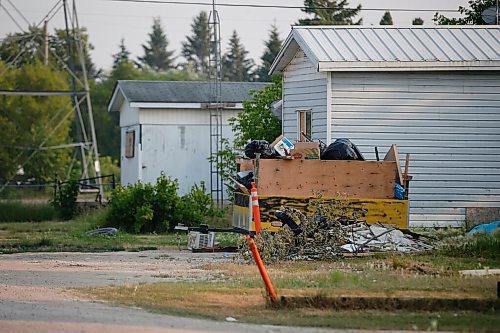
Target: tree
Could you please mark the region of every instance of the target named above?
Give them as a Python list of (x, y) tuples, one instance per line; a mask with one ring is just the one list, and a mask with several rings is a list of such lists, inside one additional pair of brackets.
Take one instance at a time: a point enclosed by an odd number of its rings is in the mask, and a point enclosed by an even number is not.
[(248, 52), (241, 43), (238, 35), (235, 29), (234, 30), (229, 42), (228, 52), (223, 56), (222, 61), (222, 75), (224, 80), (229, 81), (252, 81), (253, 77), (254, 77), (251, 71), (254, 64), (253, 59), (247, 58)]
[(272, 83), (260, 90), (250, 91), (251, 100), (243, 101), (244, 111), (237, 114), (236, 118), (231, 118), (229, 121), (232, 127), (232, 131), (236, 133), (234, 143), (235, 148), (241, 149), (251, 140), (266, 140), (271, 143), (275, 138), (281, 134), (281, 122), (272, 112), (271, 107), (272, 103), (282, 98), (282, 79), (278, 76), (272, 77)]
[[(0, 44), (0, 60), (18, 67), (28, 64), (32, 64), (38, 61), (43, 63), (44, 57), (44, 30), (31, 25), (26, 32), (16, 33), (7, 35)], [(49, 63), (60, 70), (69, 65), (68, 40), (65, 29), (55, 29), (53, 34), (48, 35), (49, 53)], [(88, 35), (85, 28), (81, 27), (79, 34), (82, 42), (84, 59), (88, 76), (92, 78), (99, 74), (90, 57), (90, 51), (94, 48), (88, 41)], [(75, 36), (75, 32), (70, 29), (69, 34), (70, 47), (72, 51), (72, 58), (76, 75), (81, 78), (82, 67), (76, 46)]]
[(195, 71), (204, 75), (208, 75), (209, 71), (209, 62), (210, 44), (211, 34), (209, 28), (208, 16), (205, 11), (201, 11), (199, 15), (196, 17), (191, 25), (192, 35), (186, 37), (186, 42), (182, 42), (182, 54), (188, 63), (192, 65)]
[(131, 63), (130, 58), (130, 51), (128, 51), (124, 43), (124, 38), (120, 39), (119, 50), (116, 54), (113, 54), (113, 69), (114, 69), (121, 63)]
[(417, 17), (413, 19), (412, 24), (413, 25), (422, 25), (424, 24), (424, 20), (422, 18), (418, 17)]
[(159, 17), (154, 19), (151, 33), (149, 33), (149, 40), (146, 45), (142, 45), (144, 52), (144, 56), (138, 58), (141, 64), (149, 67), (157, 71), (166, 70), (174, 67), (173, 62), (174, 60), (173, 55), (174, 51), (168, 51), (168, 40), (164, 31), (161, 25), (161, 20)]
[[(70, 137), (70, 130), (74, 115), (71, 106), (71, 100), (69, 96), (9, 96), (3, 95), (0, 100), (0, 178), (8, 180), (13, 177), (19, 167), (24, 164), (23, 168), (25, 177), (45, 180), (54, 178), (54, 174), (65, 175), (71, 159), (69, 149), (37, 149), (41, 147), (51, 147), (71, 142)], [(5, 73), (0, 76), (0, 89), (41, 91), (46, 90), (69, 90), (68, 79), (64, 72), (52, 69), (36, 61), (32, 64), (26, 64), (18, 68), (12, 66), (8, 67), (0, 60), (0, 72)]]
[(269, 39), (265, 43), (266, 48), (261, 58), (262, 63), (256, 72), (259, 81), (266, 82), (271, 79), (268, 73), (271, 66), (275, 58), (280, 50), (282, 45), (282, 41), (280, 38), (277, 26), (273, 24), (269, 33)]
[(353, 17), (359, 14), (362, 7), (359, 5), (355, 8), (348, 8), (349, 5), (347, 0), (305, 0), (304, 5), (305, 9), (300, 9), (307, 14), (313, 15), (313, 18), (299, 19), (298, 25), (358, 25), (362, 24), (362, 19), (360, 19), (356, 22), (353, 21)]
[(393, 22), (392, 17), (389, 11), (386, 11), (383, 16), (379, 24), (382, 25), (393, 25)]
[(481, 16), (482, 12), (488, 8), (496, 5), (496, 0), (470, 0), (468, 2), (470, 9), (459, 5), (458, 12), (461, 14), (466, 16), (459, 18), (448, 18), (443, 15), (436, 12), (434, 16), (433, 21), (440, 25), (482, 25), (487, 23), (483, 21)]

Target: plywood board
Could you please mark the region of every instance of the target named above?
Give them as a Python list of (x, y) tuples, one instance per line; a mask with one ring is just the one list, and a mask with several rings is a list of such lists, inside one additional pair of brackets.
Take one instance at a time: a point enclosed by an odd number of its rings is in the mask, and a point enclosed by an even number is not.
[(321, 195), (327, 197), (346, 196), (352, 198), (367, 198), (390, 199), (394, 197), (394, 191), (396, 167), (396, 162), (356, 161), (301, 160), (271, 160), (261, 159), (259, 167), (259, 178), (258, 191), (260, 196), (279, 196), (304, 197)]
[(279, 228), (276, 226), (279, 221), (274, 214), (281, 206), (285, 206), (295, 208), (308, 215), (313, 215), (321, 204), (322, 211), (328, 211), (330, 216), (336, 219), (355, 221), (364, 221), (370, 224), (375, 224), (379, 223), (397, 226), (399, 228), (406, 229), (408, 226), (408, 200), (384, 199), (350, 198), (341, 198), (343, 197), (331, 198), (281, 197), (280, 196), (264, 197), (259, 198), (260, 211), (263, 230), (277, 231)]
[(396, 162), (396, 174), (397, 180), (400, 185), (404, 185), (404, 181), (403, 176), (401, 170), (399, 158), (398, 154), (397, 145), (393, 144), (388, 152), (384, 158), (384, 161), (392, 161)]

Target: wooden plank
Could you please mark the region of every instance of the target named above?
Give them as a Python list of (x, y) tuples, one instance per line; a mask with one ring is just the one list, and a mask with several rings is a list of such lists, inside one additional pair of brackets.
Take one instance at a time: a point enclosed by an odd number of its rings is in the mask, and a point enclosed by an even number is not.
[(384, 161), (392, 161), (396, 162), (396, 178), (399, 184), (402, 185), (404, 184), (404, 181), (402, 173), (398, 154), (397, 145), (393, 144), (388, 152), (384, 158)]
[(268, 160), (262, 159), (260, 163), (259, 174), (259, 195), (272, 196), (278, 195), (285, 196), (313, 196), (320, 194), (326, 197), (346, 196), (354, 198), (370, 198), (389, 199), (393, 198), (395, 181), (396, 162), (356, 161), (299, 160)]
[(408, 201), (404, 200), (386, 199), (348, 198), (337, 197), (335, 198), (290, 197), (276, 196), (259, 196), (259, 201), (262, 225), (263, 229), (274, 231), (278, 229), (279, 221), (275, 216), (275, 211), (284, 206), (291, 207), (297, 209), (305, 214), (310, 215), (314, 214), (318, 208), (321, 208), (322, 212), (326, 211), (328, 216), (334, 219), (364, 221), (371, 224), (380, 223), (394, 225), (400, 228), (406, 229), (408, 225)]

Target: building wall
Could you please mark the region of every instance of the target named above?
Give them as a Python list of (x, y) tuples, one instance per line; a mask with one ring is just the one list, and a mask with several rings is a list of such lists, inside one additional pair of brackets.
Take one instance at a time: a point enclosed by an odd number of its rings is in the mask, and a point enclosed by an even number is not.
[[(140, 165), (135, 166), (138, 170), (137, 174), (138, 178), (126, 177), (122, 167), (122, 183), (134, 183), (139, 179), (144, 182), (154, 183), (162, 171), (168, 176), (179, 180), (179, 193), (184, 194), (189, 191), (192, 185), (204, 181), (207, 189), (210, 189), (210, 164), (207, 159), (210, 154), (210, 141), (209, 110), (192, 110), (140, 109), (141, 136), (137, 143), (140, 148)], [(228, 118), (235, 116), (239, 110), (225, 110), (223, 114), (223, 136), (233, 141), (234, 135), (227, 122)], [(122, 161), (124, 157), (124, 137), (122, 137)]]
[(411, 154), (409, 172), (413, 177), (410, 188), (410, 226), (452, 226), (461, 225), (465, 222), (467, 208), (486, 207), (500, 207), (500, 79), (500, 73), (471, 72), (467, 73), (450, 72), (430, 73), (341, 73), (333, 72), (331, 80), (332, 138), (350, 138), (368, 159), (375, 159), (374, 147), (377, 146), (383, 157), (392, 143), (397, 143), (402, 164), (406, 153)]
[(283, 134), (292, 141), (298, 139), (298, 129), (297, 110), (312, 109), (312, 135), (313, 139), (319, 139), (327, 142), (327, 74), (322, 72), (320, 74), (302, 51), (298, 51), (283, 73)]
[[(137, 108), (132, 108), (128, 106), (128, 103), (123, 103), (120, 108), (121, 146), (120, 163), (121, 177), (120, 177), (122, 185), (132, 184), (141, 179), (140, 158), (141, 149), (140, 138), (141, 127), (139, 123), (138, 111)], [(125, 158), (126, 140), (126, 133), (129, 131), (135, 131), (134, 150), (134, 158)]]

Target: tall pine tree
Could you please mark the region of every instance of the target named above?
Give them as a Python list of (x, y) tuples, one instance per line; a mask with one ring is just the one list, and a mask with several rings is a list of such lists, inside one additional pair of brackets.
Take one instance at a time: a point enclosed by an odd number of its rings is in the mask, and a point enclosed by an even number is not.
[(253, 60), (247, 57), (248, 53), (242, 44), (236, 30), (234, 30), (229, 42), (229, 48), (227, 53), (222, 57), (222, 72), (223, 80), (228, 81), (252, 81), (254, 78), (252, 71), (254, 64)]
[(354, 22), (352, 17), (357, 16), (361, 9), (361, 5), (359, 5), (355, 8), (349, 8), (348, 0), (304, 0), (304, 9), (301, 10), (309, 15), (313, 15), (313, 18), (299, 19), (298, 25), (358, 25), (362, 24), (362, 18), (355, 22)]
[(161, 21), (159, 17), (154, 19), (153, 25), (152, 27), (152, 31), (149, 35), (149, 40), (146, 45), (142, 45), (144, 52), (144, 56), (138, 58), (141, 64), (148, 66), (157, 71), (170, 69), (174, 67), (173, 62), (174, 60), (173, 55), (174, 51), (168, 51), (167, 49), (169, 44), (165, 33), (161, 25)]
[(117, 53), (112, 55), (113, 61), (113, 69), (114, 69), (121, 63), (129, 63), (130, 61), (130, 52), (126, 47), (124, 43), (124, 38), (120, 39), (119, 50)]
[(389, 11), (386, 11), (381, 19), (382, 20), (378, 23), (381, 25), (393, 25), (393, 22), (392, 17)]
[(191, 64), (196, 72), (204, 75), (208, 75), (209, 69), (209, 62), (210, 44), (211, 34), (210, 32), (207, 12), (203, 11), (195, 17), (191, 25), (192, 35), (186, 37), (186, 42), (182, 42), (182, 54), (189, 64)]
[(273, 24), (269, 33), (269, 39), (265, 43), (266, 48), (261, 58), (262, 64), (258, 69), (256, 73), (259, 81), (263, 82), (267, 82), (271, 79), (268, 73), (270, 67), (276, 56), (281, 48), (283, 42), (280, 38), (277, 26)]

